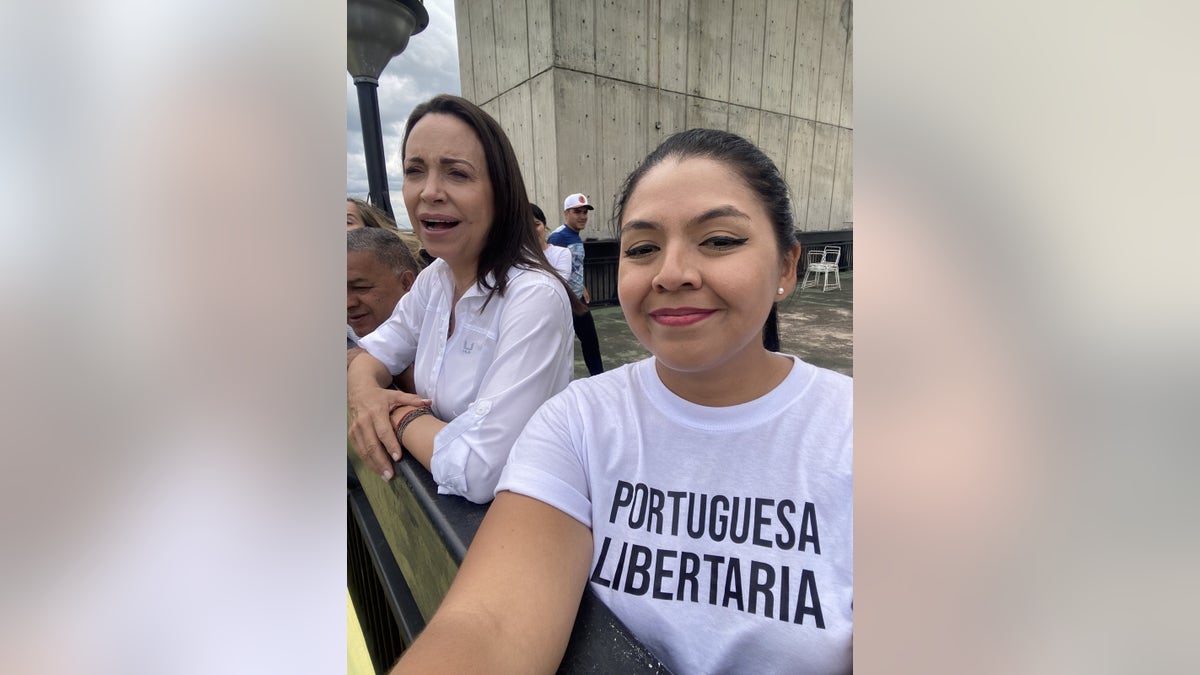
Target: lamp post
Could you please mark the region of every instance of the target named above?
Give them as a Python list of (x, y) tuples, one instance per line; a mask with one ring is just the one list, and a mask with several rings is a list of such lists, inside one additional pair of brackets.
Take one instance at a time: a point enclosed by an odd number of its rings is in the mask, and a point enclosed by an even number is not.
[(347, 39), (348, 53), (347, 68), (354, 80), (357, 91), (367, 168), (370, 201), (394, 218), (387, 181), (378, 98), (378, 78), (393, 57), (400, 54), (407, 46), (410, 36), (424, 30), (428, 24), (429, 18), (421, 0), (347, 0)]

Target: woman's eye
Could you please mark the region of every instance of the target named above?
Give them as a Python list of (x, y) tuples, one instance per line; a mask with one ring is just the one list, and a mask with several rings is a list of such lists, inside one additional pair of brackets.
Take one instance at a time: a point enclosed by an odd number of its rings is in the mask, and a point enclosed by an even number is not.
[(404, 175), (415, 175), (420, 173), (421, 169), (417, 167), (413, 166), (409, 166), (404, 169)]
[(640, 258), (651, 254), (657, 250), (657, 246), (650, 244), (638, 244), (630, 247), (623, 252), (624, 256), (628, 258)]
[(747, 242), (749, 238), (739, 238), (724, 236), (715, 236), (707, 239), (702, 242), (703, 246), (719, 251), (728, 250), (741, 246)]

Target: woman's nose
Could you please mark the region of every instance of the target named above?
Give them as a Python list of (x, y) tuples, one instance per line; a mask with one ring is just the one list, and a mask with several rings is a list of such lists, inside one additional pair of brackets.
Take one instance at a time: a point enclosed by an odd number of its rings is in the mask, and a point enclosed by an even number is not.
[(667, 247), (662, 252), (660, 259), (661, 263), (653, 282), (657, 290), (672, 291), (684, 288), (699, 288), (701, 284), (701, 278), (693, 255), (679, 247)]
[(428, 172), (423, 179), (420, 195), (422, 199), (428, 202), (436, 202), (442, 200), (444, 196), (443, 193), (442, 182), (435, 172)]

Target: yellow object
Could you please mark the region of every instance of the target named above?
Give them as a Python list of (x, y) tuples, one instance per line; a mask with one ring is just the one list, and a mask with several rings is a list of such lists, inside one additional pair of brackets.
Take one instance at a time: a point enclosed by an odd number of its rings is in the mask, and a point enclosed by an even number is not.
[(371, 660), (352, 600), (347, 589), (347, 621), (348, 629), (347, 644), (348, 656), (347, 675), (376, 675)]

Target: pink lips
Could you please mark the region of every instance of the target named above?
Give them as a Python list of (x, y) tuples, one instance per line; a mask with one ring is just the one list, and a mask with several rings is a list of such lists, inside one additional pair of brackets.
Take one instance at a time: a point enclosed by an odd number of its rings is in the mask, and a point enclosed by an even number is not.
[(444, 214), (423, 214), (419, 219), (425, 232), (433, 233), (446, 231), (452, 229), (460, 223), (460, 219)]
[(687, 307), (665, 308), (649, 312), (650, 317), (660, 324), (675, 327), (692, 325), (701, 321), (714, 314), (716, 310)]

